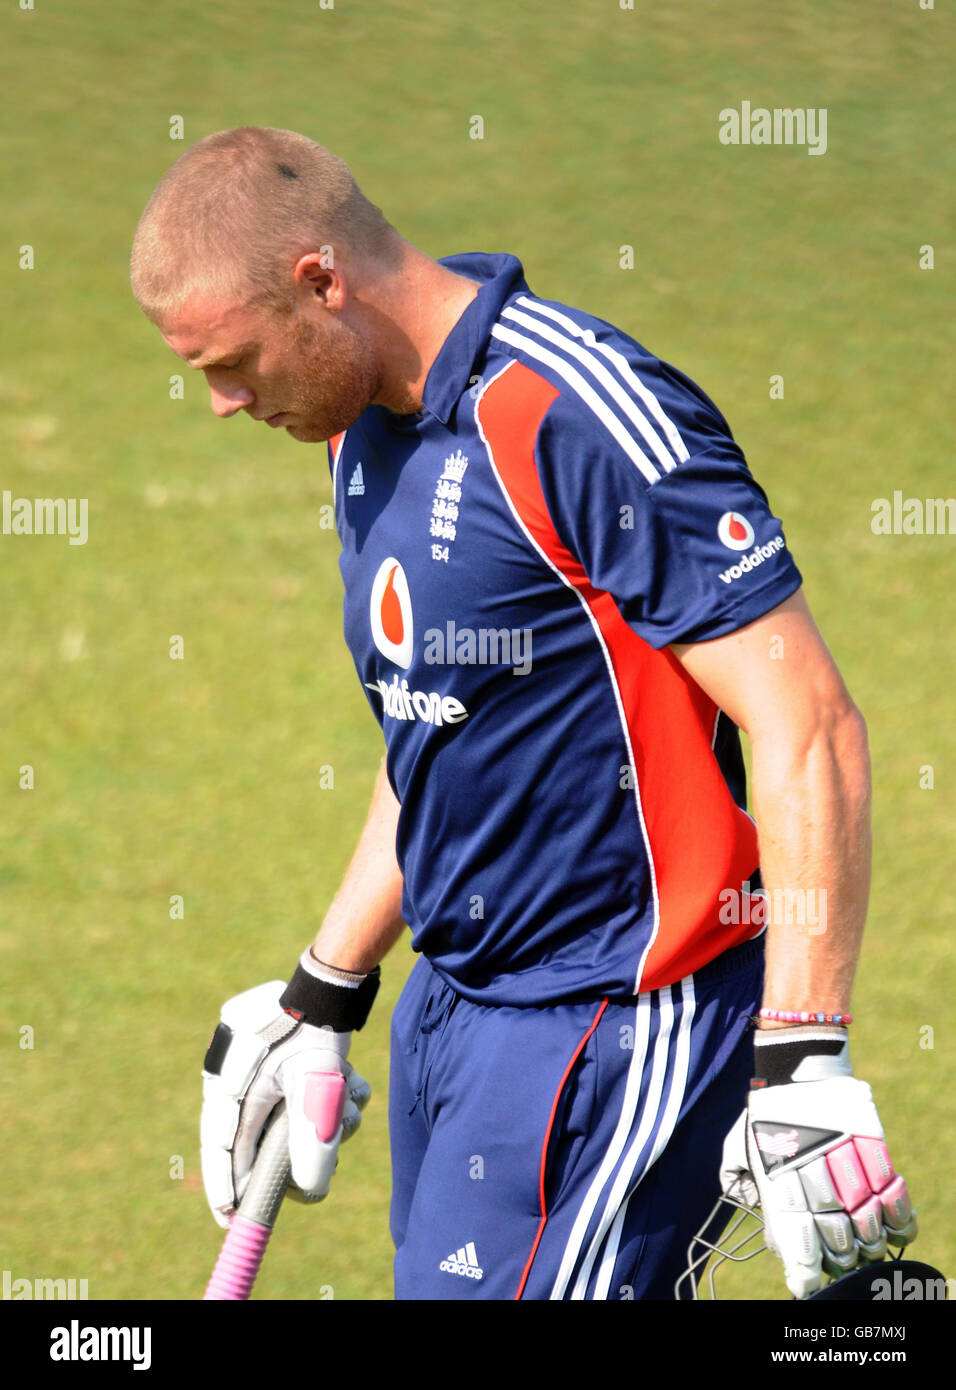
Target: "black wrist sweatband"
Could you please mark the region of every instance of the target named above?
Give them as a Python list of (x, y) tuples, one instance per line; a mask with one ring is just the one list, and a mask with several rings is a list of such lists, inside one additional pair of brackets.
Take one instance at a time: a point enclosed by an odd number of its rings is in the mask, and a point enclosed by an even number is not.
[(754, 1047), (754, 1076), (751, 1082), (751, 1089), (761, 1089), (791, 1083), (795, 1072), (806, 1059), (813, 1057), (837, 1058), (847, 1043), (846, 1030), (799, 1030), (795, 1028), (779, 1030), (758, 1030)]
[(301, 1021), (316, 1027), (329, 1027), (336, 1032), (348, 1032), (360, 1030), (366, 1022), (380, 984), (380, 967), (376, 966), (356, 987), (333, 983), (310, 974), (300, 963), (280, 999), (280, 1005), (284, 1011)]

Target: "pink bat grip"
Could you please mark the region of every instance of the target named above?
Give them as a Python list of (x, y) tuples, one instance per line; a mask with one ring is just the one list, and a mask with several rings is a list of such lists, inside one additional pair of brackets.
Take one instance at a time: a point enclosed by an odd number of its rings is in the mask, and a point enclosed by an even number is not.
[(237, 1213), (231, 1224), (204, 1295), (204, 1301), (240, 1301), (248, 1299), (271, 1234), (271, 1228), (250, 1220)]
[(256, 1159), (243, 1196), (225, 1239), (203, 1301), (243, 1301), (248, 1299), (289, 1181), (290, 1169), (288, 1150), (288, 1116), (284, 1099), (276, 1108), (258, 1149)]

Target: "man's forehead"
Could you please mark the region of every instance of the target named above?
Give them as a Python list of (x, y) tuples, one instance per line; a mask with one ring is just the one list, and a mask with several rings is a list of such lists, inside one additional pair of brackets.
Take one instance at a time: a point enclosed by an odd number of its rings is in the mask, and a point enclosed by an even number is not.
[(195, 297), (161, 324), (160, 329), (163, 339), (176, 354), (188, 361), (201, 357), (227, 355), (242, 341), (250, 336), (252, 327), (248, 310), (240, 309), (209, 297)]

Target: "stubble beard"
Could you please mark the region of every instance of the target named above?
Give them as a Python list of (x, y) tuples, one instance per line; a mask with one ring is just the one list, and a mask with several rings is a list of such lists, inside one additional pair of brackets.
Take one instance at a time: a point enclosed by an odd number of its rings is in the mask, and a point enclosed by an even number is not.
[(323, 442), (352, 425), (372, 402), (380, 387), (381, 373), (367, 341), (351, 327), (338, 320), (333, 329), (325, 333), (310, 323), (296, 323), (293, 329), (296, 364), (289, 376), (291, 402), (282, 412), (296, 417), (296, 423), (287, 426), (287, 433), (301, 442)]

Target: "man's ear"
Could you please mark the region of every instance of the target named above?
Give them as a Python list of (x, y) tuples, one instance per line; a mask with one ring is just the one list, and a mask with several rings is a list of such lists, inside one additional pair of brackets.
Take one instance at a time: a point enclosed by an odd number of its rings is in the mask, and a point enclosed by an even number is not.
[(345, 303), (345, 283), (340, 271), (330, 264), (331, 258), (327, 252), (311, 252), (301, 256), (294, 267), (293, 276), (297, 292), (312, 300), (316, 299), (326, 308), (333, 312), (339, 312)]

